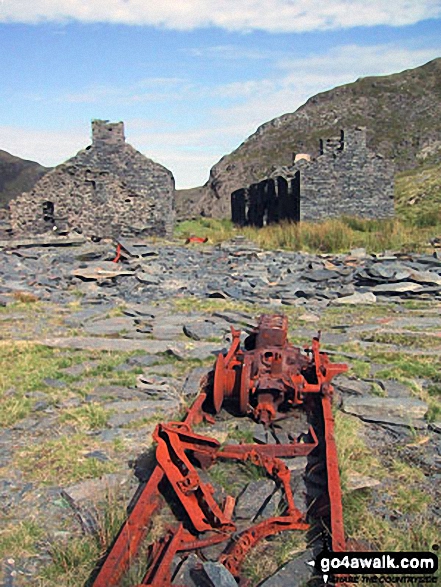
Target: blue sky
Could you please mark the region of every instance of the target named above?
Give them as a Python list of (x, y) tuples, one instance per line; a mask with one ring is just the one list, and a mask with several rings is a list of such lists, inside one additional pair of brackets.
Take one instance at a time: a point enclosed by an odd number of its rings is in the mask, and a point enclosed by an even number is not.
[(139, 150), (172, 170), (178, 187), (192, 187), (206, 182), (211, 165), (235, 148), (261, 124), (284, 113), (294, 111), (311, 95), (367, 75), (387, 74), (417, 66), (441, 55), (441, 0), (87, 0), (0, 0), (0, 148), (49, 166), (60, 163), (90, 143), (90, 120), (96, 118), (125, 121), (127, 141)]

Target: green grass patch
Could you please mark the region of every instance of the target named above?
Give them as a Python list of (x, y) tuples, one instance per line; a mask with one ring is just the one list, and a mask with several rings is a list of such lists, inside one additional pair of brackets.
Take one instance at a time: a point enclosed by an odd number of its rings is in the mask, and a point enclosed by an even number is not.
[(371, 361), (381, 364), (389, 365), (384, 370), (377, 373), (377, 377), (382, 378), (392, 378), (403, 377), (407, 380), (414, 378), (420, 378), (431, 379), (434, 383), (441, 382), (441, 356), (431, 355), (412, 355), (411, 357), (407, 354), (385, 351), (379, 348), (372, 347), (365, 350)]
[(166, 418), (164, 413), (157, 413), (147, 417), (141, 417), (126, 424), (121, 426), (122, 428), (127, 429), (139, 429), (147, 425), (157, 424), (164, 421)]
[[(367, 378), (370, 374), (370, 367), (369, 363), (359, 360), (351, 360), (350, 367), (350, 373), (361, 379)], [(345, 360), (343, 356), (340, 360), (344, 362)]]
[(97, 503), (94, 509), (98, 531), (95, 535), (84, 537), (73, 536), (68, 539), (54, 542), (49, 545), (49, 552), (52, 560), (50, 564), (42, 570), (39, 579), (39, 587), (76, 587), (85, 583), (98, 562), (112, 543), (126, 517), (126, 495), (119, 496), (110, 491), (103, 500)]
[(13, 396), (11, 397), (4, 397), (0, 398), (0, 427), (9, 427), (13, 425), (18, 421), (28, 416), (31, 410), (32, 403), (28, 398), (24, 398), (21, 393), (18, 397)]
[(10, 524), (3, 528), (0, 537), (0, 558), (7, 557), (31, 556), (37, 553), (37, 549), (38, 542), (42, 539), (44, 532), (41, 526), (34, 521), (30, 520), (25, 520), (19, 523)]
[(425, 479), (424, 473), (419, 468), (415, 466), (411, 466), (403, 460), (396, 458), (394, 458), (389, 468), (389, 471), (395, 480), (409, 484), (421, 482)]
[(384, 468), (366, 445), (360, 436), (361, 424), (358, 419), (338, 411), (335, 414), (335, 435), (338, 452), (339, 465), (342, 488), (344, 492), (348, 480), (348, 476), (352, 471), (360, 474), (382, 478), (386, 472)]
[(54, 440), (43, 442), (37, 445), (30, 446), (18, 452), (15, 461), (18, 468), (23, 471), (25, 477), (31, 480), (39, 482), (45, 485), (67, 485), (85, 479), (98, 477), (116, 471), (116, 463), (109, 461), (103, 462), (95, 458), (89, 458), (84, 455), (97, 448), (90, 437), (83, 433), (78, 433), (74, 435), (62, 436)]
[(378, 397), (387, 397), (387, 391), (384, 389), (378, 384), (374, 382), (375, 383), (371, 383), (370, 390), (371, 394)]
[(391, 505), (392, 508), (402, 514), (414, 513), (423, 514), (431, 500), (427, 494), (419, 489), (414, 487), (410, 487), (406, 484), (397, 488), (392, 498)]
[(435, 227), (441, 225), (441, 164), (434, 165), (426, 164), (404, 172), (397, 174), (395, 186), (395, 204), (396, 210), (400, 217), (422, 228)]
[(195, 220), (188, 220), (177, 223), (174, 233), (174, 236), (179, 239), (186, 239), (192, 236), (208, 238), (210, 242), (215, 243), (221, 242), (232, 238), (237, 232), (231, 221), (225, 219), (221, 220), (212, 218), (202, 218)]
[(67, 409), (61, 414), (59, 419), (60, 423), (67, 423), (74, 427), (77, 430), (97, 430), (105, 428), (109, 417), (111, 413), (98, 404), (94, 403), (91, 403), (86, 405), (74, 408)]
[(441, 338), (427, 333), (416, 334), (410, 333), (384, 332), (377, 332), (361, 333), (360, 336), (362, 340), (376, 342), (382, 344), (393, 344), (393, 345), (410, 347), (424, 350), (425, 349), (433, 349), (441, 347)]
[[(372, 549), (380, 551), (426, 551), (431, 549), (432, 545), (439, 543), (439, 528), (425, 520), (423, 516), (417, 516), (412, 523), (405, 528), (399, 527), (397, 523), (393, 523), (373, 513), (370, 508), (371, 496), (369, 490), (361, 490), (343, 494), (343, 507), (346, 535), (350, 538), (366, 542)], [(409, 498), (413, 495), (408, 494)]]
[[(76, 385), (85, 375), (98, 378), (96, 383), (91, 384), (89, 388), (99, 384), (131, 386), (135, 385), (137, 375), (141, 371), (135, 367), (132, 371), (126, 372), (114, 371), (114, 367), (120, 364), (136, 353), (125, 353), (101, 351), (82, 351), (72, 350), (67, 353), (65, 349), (52, 348), (22, 341), (6, 341), (0, 344), (0, 426), (11, 426), (21, 419), (29, 415), (33, 402), (25, 395), (31, 392), (38, 391), (44, 391), (54, 399), (59, 398), (61, 390), (47, 385), (44, 380), (48, 378), (62, 381), (69, 386), (61, 391), (65, 399)], [(99, 361), (98, 365), (86, 370), (80, 376), (74, 376), (63, 373), (63, 369), (89, 361)]]

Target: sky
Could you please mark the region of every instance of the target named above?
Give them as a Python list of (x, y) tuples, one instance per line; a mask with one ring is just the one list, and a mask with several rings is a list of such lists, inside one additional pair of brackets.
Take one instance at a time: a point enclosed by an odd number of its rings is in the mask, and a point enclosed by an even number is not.
[(205, 184), (211, 167), (223, 156), (236, 148), (265, 121), (295, 110), (312, 95), (369, 75), (384, 75), (415, 67), (441, 56), (441, 0), (0, 0), (0, 150), (53, 167), (90, 144), (90, 120), (124, 121), (127, 141), (142, 153), (172, 170), (178, 189)]

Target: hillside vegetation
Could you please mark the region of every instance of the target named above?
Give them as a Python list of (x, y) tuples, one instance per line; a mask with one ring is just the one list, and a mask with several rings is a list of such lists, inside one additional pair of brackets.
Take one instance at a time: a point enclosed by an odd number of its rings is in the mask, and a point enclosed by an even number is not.
[(397, 214), (400, 217), (421, 227), (430, 226), (441, 224), (441, 163), (433, 165), (424, 164), (417, 168), (407, 171), (399, 173), (396, 178), (395, 193), (395, 206)]
[(312, 97), (295, 112), (286, 114), (262, 125), (233, 152), (223, 157), (210, 171), (210, 178), (205, 186), (179, 192), (177, 196), (177, 212), (182, 218), (201, 214), (221, 218), (230, 216), (230, 195), (232, 191), (268, 176), (275, 167), (291, 164), (293, 153), (305, 153), (317, 154), (319, 139), (339, 135), (340, 129), (366, 126), (368, 146), (373, 150), (394, 161), (398, 173), (412, 169), (422, 161), (434, 165), (441, 161), (441, 57), (420, 67), (391, 75), (362, 78), (353, 83), (337, 87)]

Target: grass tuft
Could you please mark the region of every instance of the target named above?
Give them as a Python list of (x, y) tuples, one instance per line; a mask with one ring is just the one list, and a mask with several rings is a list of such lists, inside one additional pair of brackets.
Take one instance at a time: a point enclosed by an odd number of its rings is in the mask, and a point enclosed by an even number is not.
[(56, 439), (28, 447), (19, 451), (16, 458), (17, 464), (21, 470), (25, 471), (28, 478), (46, 485), (66, 485), (89, 478), (99, 477), (105, 474), (115, 472), (116, 464), (111, 461), (103, 462), (95, 458), (89, 458), (85, 456), (88, 452), (94, 451), (95, 447), (91, 438), (82, 433), (78, 433), (72, 436), (63, 436)]

